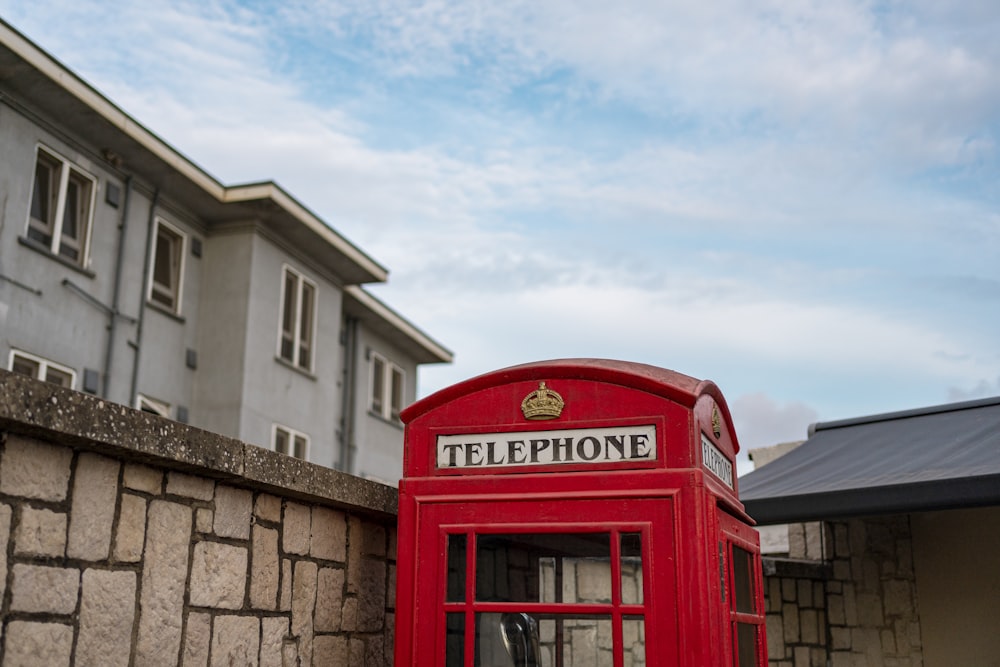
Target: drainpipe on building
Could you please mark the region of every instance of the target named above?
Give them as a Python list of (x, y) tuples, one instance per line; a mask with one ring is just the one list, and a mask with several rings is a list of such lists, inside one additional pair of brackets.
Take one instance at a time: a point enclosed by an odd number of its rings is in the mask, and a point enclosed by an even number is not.
[(141, 347), (146, 301), (146, 294), (149, 278), (155, 219), (159, 196), (159, 188), (156, 188), (151, 201), (147, 224), (147, 234), (144, 263), (140, 291), (140, 296), (138, 318), (136, 329), (136, 337), (132, 344), (134, 351), (134, 356), (129, 401), (134, 406), (137, 393), (139, 369), (141, 358)]
[(126, 179), (119, 228), (118, 249), (114, 271), (114, 281), (112, 302), (109, 317), (107, 344), (103, 374), (102, 398), (108, 399), (114, 346), (119, 310), (119, 301), (126, 236), (128, 210), (132, 185), (132, 177), (130, 174)]
[(357, 369), (357, 336), (358, 322), (357, 318), (347, 317), (345, 324), (345, 367), (344, 390), (342, 398), (342, 424), (341, 450), (339, 454), (339, 469), (343, 472), (350, 473), (353, 465), (353, 455), (355, 448), (354, 440), (355, 436), (355, 394), (358, 389), (356, 385)]

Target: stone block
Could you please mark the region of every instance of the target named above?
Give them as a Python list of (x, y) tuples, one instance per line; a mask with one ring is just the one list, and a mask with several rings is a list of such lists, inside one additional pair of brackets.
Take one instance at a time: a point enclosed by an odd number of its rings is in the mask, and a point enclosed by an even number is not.
[(215, 482), (212, 479), (190, 475), (174, 471), (168, 472), (166, 492), (169, 494), (206, 501), (213, 500)]
[(280, 561), (278, 551), (278, 530), (258, 525), (254, 525), (252, 535), (251, 560), (250, 601), (252, 608), (259, 609), (273, 610), (277, 608), (278, 599), (280, 572)]
[(146, 530), (147, 536), (140, 599), (140, 613), (134, 667), (175, 663), (180, 655), (182, 632), (184, 598), (188, 567), (188, 557), (192, 532), (192, 511), (188, 506), (157, 499), (150, 503)]
[(201, 534), (209, 534), (212, 532), (214, 520), (214, 514), (213, 509), (202, 507), (195, 510), (195, 531)]
[(65, 447), (52, 445), (14, 434), (8, 432), (5, 446), (0, 459), (0, 493), (16, 496), (56, 502), (66, 500), (71, 470), (73, 451)]
[(208, 667), (211, 642), (211, 614), (191, 611), (188, 615), (184, 637), (184, 646), (182, 656), (182, 667)]
[(347, 536), (347, 521), (343, 512), (324, 507), (317, 506), (312, 509), (311, 540), (310, 555), (315, 558), (342, 562), (346, 560)]
[(327, 568), (321, 568), (318, 573), (317, 596), (315, 619), (315, 632), (337, 632), (341, 630), (342, 603), (345, 576), (343, 569)]
[(312, 664), (314, 621), (313, 617), (315, 609), (317, 586), (317, 565), (309, 561), (297, 561), (294, 566), (291, 608), (291, 634), (299, 638), (298, 649), (299, 657), (305, 665)]
[(384, 525), (370, 522), (363, 521), (361, 524), (363, 530), (362, 555), (375, 556), (383, 559), (386, 554), (386, 530)]
[(144, 497), (126, 493), (121, 496), (117, 531), (115, 535), (113, 552), (115, 561), (122, 562), (134, 563), (141, 561), (145, 535), (146, 513), (147, 503)]
[(286, 554), (308, 555), (311, 541), (311, 512), (309, 507), (298, 503), (288, 502), (285, 507), (282, 531), (282, 548)]
[(120, 463), (112, 459), (89, 453), (82, 453), (77, 462), (72, 495), (72, 508), (66, 553), (68, 557), (91, 561), (105, 560), (109, 557), (115, 511)]
[(797, 590), (796, 589), (796, 581), (790, 578), (782, 579), (782, 592), (781, 599), (786, 602), (792, 602), (796, 601)]
[(341, 636), (319, 635), (314, 638), (314, 664), (318, 665), (322, 665), (375, 664), (373, 663), (357, 662), (351, 663), (349, 660), (349, 649), (348, 638)]
[(249, 616), (219, 615), (214, 618), (212, 638), (211, 667), (231, 667), (237, 665), (258, 665), (259, 655), (260, 621), (257, 617)]
[(72, 614), (76, 609), (80, 583), (80, 571), (75, 568), (67, 568), (22, 564), (14, 564), (11, 591), (10, 610), (20, 612), (60, 614), (65, 615)]
[(11, 621), (8, 625), (5, 638), (4, 667), (69, 667), (73, 640), (73, 630), (71, 626), (58, 623), (25, 621)]
[(262, 493), (257, 496), (254, 508), (254, 514), (259, 520), (278, 523), (281, 519), (281, 498), (270, 494)]
[(799, 620), (798, 609), (794, 604), (784, 604), (782, 609), (783, 627), (783, 635), (786, 643), (791, 644), (795, 644), (799, 643), (800, 639)]
[(881, 596), (874, 593), (859, 593), (857, 597), (858, 618), (860, 625), (867, 627), (880, 627), (884, 624), (884, 619)]
[(766, 633), (769, 659), (772, 661), (781, 658), (785, 656), (785, 645), (783, 631), (783, 620), (780, 614), (769, 614), (765, 615)]
[(807, 644), (816, 644), (820, 643), (820, 629), (818, 625), (818, 619), (816, 610), (810, 609), (800, 610), (799, 619), (800, 641)]
[(158, 495), (162, 492), (163, 478), (163, 473), (159, 470), (146, 465), (138, 464), (126, 463), (123, 472), (123, 486), (129, 489), (147, 493), (151, 495)]
[(282, 559), (281, 589), (278, 607), (280, 611), (291, 611), (292, 589), (292, 561), (289, 559)]
[[(282, 649), (289, 627), (289, 620), (285, 617), (263, 617), (262, 624), (259, 667), (283, 667), (282, 654)], [(336, 663), (322, 663), (314, 658), (314, 664), (338, 664)]]
[(217, 536), (245, 540), (250, 538), (251, 515), (253, 506), (253, 499), (251, 491), (222, 485), (218, 485), (215, 492), (215, 506), (214, 531)]
[(59, 558), (65, 555), (66, 544), (67, 514), (60, 512), (56, 512), (46, 509), (37, 509), (25, 506), (21, 510), (21, 520), (15, 532), (14, 547), (14, 555), (21, 555)]
[(192, 558), (190, 589), (190, 604), (194, 606), (228, 609), (242, 609), (245, 598), (248, 558), (248, 552), (246, 548), (221, 543), (202, 541), (195, 545)]
[(913, 614), (914, 605), (911, 581), (897, 580), (884, 581), (883, 588), (884, 602), (886, 615), (890, 617), (908, 617)]
[(104, 667), (128, 667), (135, 614), (137, 577), (134, 571), (112, 571), (88, 569), (83, 572), (80, 607), (79, 636), (77, 640), (76, 663), (80, 665), (100, 665)]
[[(12, 510), (11, 506), (0, 503), (0, 544), (5, 545), (9, 543), (12, 518)], [(7, 548), (0, 548), (0, 600), (2, 600), (6, 592), (7, 572)]]

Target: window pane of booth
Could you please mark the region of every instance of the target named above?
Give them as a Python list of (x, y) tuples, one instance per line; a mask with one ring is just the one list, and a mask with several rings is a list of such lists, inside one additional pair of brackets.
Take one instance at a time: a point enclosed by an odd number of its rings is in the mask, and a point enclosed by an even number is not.
[(465, 534), (452, 534), (447, 536), (448, 540), (447, 594), (446, 600), (450, 602), (465, 602), (466, 570), (467, 565), (466, 552), (467, 539)]
[[(522, 613), (479, 613), (477, 619), (476, 658), (474, 664), (478, 667), (549, 667), (577, 665), (600, 667), (614, 667), (612, 621), (608, 616), (583, 616), (537, 615)], [(645, 665), (644, 648), (640, 648), (641, 659), (634, 656), (640, 655), (629, 650), (625, 665)], [(632, 636), (639, 636), (634, 630)]]
[(753, 596), (752, 555), (743, 549), (734, 545), (732, 549), (733, 583), (735, 602), (735, 611), (741, 613), (754, 613)]
[(738, 667), (756, 667), (757, 663), (757, 626), (753, 624), (741, 623), (737, 623), (737, 647)]
[(567, 533), (553, 534), (529, 533), (525, 534), (482, 534), (477, 536), (476, 569), (476, 600), (481, 601), (569, 603), (595, 602), (609, 603), (611, 599), (610, 533)]
[(622, 533), (620, 541), (621, 573), (622, 583), (621, 600), (622, 604), (643, 604), (643, 578), (641, 550), (642, 545), (640, 533)]
[(646, 667), (645, 633), (644, 628), (644, 618), (640, 616), (625, 616), (623, 620), (623, 645), (624, 667)]
[(445, 663), (446, 667), (464, 667), (465, 620), (465, 613), (448, 613), (446, 616), (446, 658)]

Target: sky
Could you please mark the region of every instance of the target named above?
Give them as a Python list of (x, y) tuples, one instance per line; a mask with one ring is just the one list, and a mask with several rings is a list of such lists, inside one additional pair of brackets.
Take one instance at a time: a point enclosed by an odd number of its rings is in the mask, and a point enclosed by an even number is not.
[(603, 357), (648, 363), (716, 382), (726, 396), (744, 452), (756, 447), (805, 438), (810, 423), (1000, 395), (1000, 2), (993, 0), (919, 0), (601, 1), (209, 0), (112, 3), (101, 0), (0, 0), (0, 16), (168, 143), (226, 185), (272, 179), (390, 271), (389, 281), (367, 289), (454, 353), (454, 362), (420, 369), (419, 396), (481, 373), (523, 362), (568, 357)]

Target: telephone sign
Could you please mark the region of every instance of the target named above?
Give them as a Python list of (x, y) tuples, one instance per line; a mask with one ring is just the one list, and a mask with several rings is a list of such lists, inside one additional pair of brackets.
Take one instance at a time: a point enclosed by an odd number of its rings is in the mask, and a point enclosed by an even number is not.
[(395, 664), (399, 667), (596, 667), (766, 665), (759, 540), (738, 499), (733, 463), (739, 448), (724, 398), (716, 385), (661, 368), (619, 361), (580, 359), (533, 363), (492, 372), (439, 391), (402, 411), (406, 429), (398, 538)]

